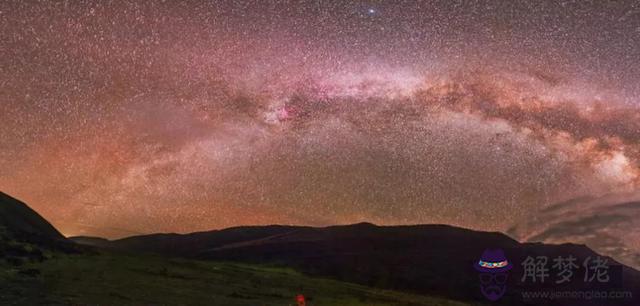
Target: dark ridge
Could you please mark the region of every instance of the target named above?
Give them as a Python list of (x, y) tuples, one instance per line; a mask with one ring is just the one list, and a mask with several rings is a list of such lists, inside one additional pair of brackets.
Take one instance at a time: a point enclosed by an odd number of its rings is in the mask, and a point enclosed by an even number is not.
[(0, 192), (0, 226), (4, 227), (6, 231), (17, 237), (21, 237), (25, 239), (54, 240), (65, 240), (65, 237), (59, 232), (48, 222), (24, 203), (4, 193)]
[[(368, 223), (325, 227), (285, 226), (276, 225), (240, 227), (189, 234), (161, 234), (131, 237), (114, 241), (102, 241), (111, 249), (132, 252), (148, 252), (162, 255), (218, 261), (229, 261), (290, 267), (310, 275), (335, 279), (379, 288), (403, 291), (469, 301), (483, 301), (478, 289), (478, 274), (472, 267), (486, 248), (502, 248), (514, 265), (513, 273), (517, 274), (522, 272), (520, 265), (526, 256), (574, 256), (582, 259), (597, 254), (585, 246), (572, 244), (552, 245), (537, 243), (521, 243), (501, 233), (477, 231), (439, 224), (430, 225), (378, 226)], [(640, 295), (640, 273), (608, 258), (609, 262), (623, 278), (634, 294)], [(519, 292), (527, 289), (515, 284), (503, 301), (507, 305), (533, 305), (523, 304)], [(542, 301), (534, 305), (560, 305), (553, 301)], [(567, 303), (561, 305), (596, 305), (579, 300), (575, 304)], [(563, 287), (567, 290), (582, 290), (582, 287)]]
[(15, 265), (21, 265), (26, 262), (41, 261), (46, 259), (45, 254), (47, 250), (52, 250), (73, 253), (79, 252), (84, 248), (67, 239), (48, 222), (24, 203), (1, 192), (0, 193), (0, 259), (4, 259), (9, 263)]

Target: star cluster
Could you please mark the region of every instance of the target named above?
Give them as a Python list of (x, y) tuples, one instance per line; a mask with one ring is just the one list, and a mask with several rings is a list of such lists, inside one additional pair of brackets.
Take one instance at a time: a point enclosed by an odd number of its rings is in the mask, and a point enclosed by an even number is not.
[(250, 224), (290, 224), (327, 225), (366, 221), (384, 224), (444, 223), (484, 230), (502, 230), (552, 204), (578, 197), (635, 191), (640, 184), (640, 4), (635, 1), (185, 1), (3, 1), (0, 8), (0, 189), (26, 201), (67, 235), (94, 235), (114, 237), (153, 232), (186, 232)]

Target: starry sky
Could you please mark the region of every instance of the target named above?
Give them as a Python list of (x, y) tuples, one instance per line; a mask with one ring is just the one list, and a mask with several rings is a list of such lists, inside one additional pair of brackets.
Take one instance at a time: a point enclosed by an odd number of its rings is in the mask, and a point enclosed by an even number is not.
[(66, 235), (94, 235), (112, 238), (155, 232), (187, 232), (253, 224), (297, 224), (321, 226), (365, 221), (381, 224), (443, 223), (481, 230), (503, 231), (553, 204), (577, 198), (637, 192), (640, 185), (640, 1), (90, 1), (9, 1), (0, 4), (0, 190), (28, 203)]

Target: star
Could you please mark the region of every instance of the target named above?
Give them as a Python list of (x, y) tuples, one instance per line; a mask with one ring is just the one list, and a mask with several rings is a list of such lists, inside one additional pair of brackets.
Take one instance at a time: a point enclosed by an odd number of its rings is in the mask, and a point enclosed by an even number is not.
[[(242, 225), (273, 224), (330, 225), (365, 221), (382, 224), (444, 223), (482, 230), (503, 230), (556, 202), (578, 197), (637, 190), (640, 186), (640, 71), (637, 24), (631, 17), (621, 21), (619, 12), (637, 11), (633, 3), (613, 6), (601, 1), (576, 1), (561, 9), (553, 4), (517, 1), (503, 7), (476, 1), (458, 7), (455, 1), (388, 1), (354, 5), (346, 1), (298, 1), (286, 5), (277, 1), (120, 2), (78, 1), (3, 1), (0, 7), (3, 22), (0, 85), (0, 190), (25, 200), (66, 235), (92, 235), (113, 238), (138, 233), (199, 231)], [(506, 219), (495, 211), (510, 213)]]

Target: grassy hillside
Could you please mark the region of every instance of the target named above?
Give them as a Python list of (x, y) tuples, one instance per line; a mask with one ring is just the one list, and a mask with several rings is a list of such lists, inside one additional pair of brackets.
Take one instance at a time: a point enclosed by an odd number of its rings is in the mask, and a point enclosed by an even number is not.
[(204, 262), (156, 257), (106, 254), (82, 255), (67, 255), (57, 254), (51, 258), (41, 262), (33, 261), (18, 266), (3, 262), (0, 266), (0, 299), (4, 305), (149, 305), (295, 305), (295, 294), (302, 293), (309, 298), (308, 305), (465, 305), (461, 303), (440, 299), (370, 288), (343, 282), (309, 277), (288, 269), (229, 263)]
[[(54, 227), (23, 203), (0, 192), (0, 305), (222, 305), (226, 306), (243, 305), (295, 305), (295, 295), (303, 293), (308, 299), (307, 305), (464, 305), (446, 300), (377, 289), (331, 280), (309, 277), (288, 269), (233, 263), (207, 262), (147, 255), (127, 255), (99, 252), (90, 247), (79, 246), (64, 238)], [(237, 239), (247, 239), (263, 232), (262, 228), (231, 230), (232, 235), (222, 237), (221, 242)], [(203, 234), (203, 242), (209, 242), (207, 232)], [(273, 231), (279, 231), (280, 227), (272, 227)], [(89, 241), (104, 243), (95, 239)]]

